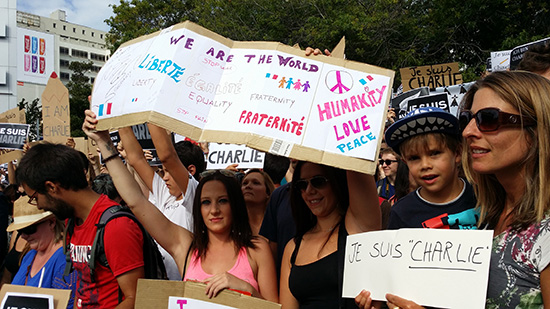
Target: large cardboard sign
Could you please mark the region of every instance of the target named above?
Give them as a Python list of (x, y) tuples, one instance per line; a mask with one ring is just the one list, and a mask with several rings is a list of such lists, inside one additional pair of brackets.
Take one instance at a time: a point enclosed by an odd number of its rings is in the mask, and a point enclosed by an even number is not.
[(463, 82), (458, 63), (451, 63), (439, 64), (416, 67), (401, 68), (400, 71), (403, 87), (403, 91), (408, 91), (412, 89), (423, 87), (427, 87), (431, 89), (453, 85), (461, 84)]
[(343, 297), (355, 297), (363, 289), (370, 291), (374, 300), (385, 300), (385, 293), (391, 293), (412, 300), (422, 305), (444, 308), (484, 308), (488, 279), (493, 230), (453, 230), (431, 229), (401, 229), (371, 232), (351, 235), (347, 238), (344, 273)]
[(202, 283), (162, 280), (139, 279), (138, 282), (135, 306), (135, 309), (168, 308), (170, 301), (170, 297), (175, 297), (171, 299), (176, 302), (176, 305), (182, 305), (176, 308), (204, 308), (202, 307), (193, 307), (183, 303), (186, 298), (194, 299), (199, 301), (222, 305), (230, 307), (245, 309), (254, 309), (258, 308), (269, 309), (280, 309), (282, 305), (250, 296), (244, 295), (234, 291), (224, 290), (215, 297), (210, 300), (205, 293), (205, 284)]
[(54, 70), (54, 55), (55, 51), (54, 42), (54, 35), (17, 27), (17, 80), (19, 81), (45, 85), (48, 81), (49, 76)]
[(0, 114), (0, 123), (18, 123), (25, 124), (26, 122), (26, 118), (25, 111), (24, 109), (20, 110), (19, 109), (18, 107), (17, 107)]
[(27, 139), (30, 125), (24, 124), (0, 123), (0, 149), (22, 149)]
[(550, 42), (550, 38), (547, 38), (540, 40), (515, 47), (511, 52), (510, 57), (510, 70), (516, 70), (519, 64), (523, 58), (524, 53), (531, 47), (536, 45), (540, 45), (549, 44)]
[(209, 145), (209, 153), (208, 153), (206, 169), (223, 169), (232, 164), (238, 164), (239, 169), (259, 168), (259, 169), (263, 168), (265, 153), (242, 145), (211, 143)]
[(394, 72), (369, 65), (325, 56), (305, 57), (304, 52), (276, 42), (233, 42), (190, 22), (184, 22), (156, 33), (131, 41), (120, 47), (98, 74), (94, 85), (91, 108), (100, 118), (98, 129), (111, 129), (146, 122), (150, 122), (197, 141), (243, 144), (258, 150), (374, 174), (378, 147), (381, 140)]
[[(13, 303), (12, 308), (46, 308), (65, 309), (69, 301), (71, 292), (70, 290), (57, 289), (41, 288), (8, 284), (4, 284), (0, 291), (0, 298), (2, 301), (2, 309), (10, 307), (4, 307), (8, 300), (8, 295), (15, 296), (20, 295), (26, 296), (26, 298), (12, 299), (9, 304), (13, 301), (17, 301), (17, 303)], [(29, 297), (34, 293), (35, 298), (45, 298), (42, 296), (53, 296), (53, 307), (48, 305), (48, 307), (36, 306), (29, 306)], [(22, 305), (20, 304), (26, 305), (22, 307), (16, 306), (13, 305)]]
[(61, 82), (55, 72), (53, 72), (42, 95), (43, 134), (44, 140), (49, 142), (65, 144), (69, 136), (70, 138), (70, 120), (69, 97), (68, 89)]

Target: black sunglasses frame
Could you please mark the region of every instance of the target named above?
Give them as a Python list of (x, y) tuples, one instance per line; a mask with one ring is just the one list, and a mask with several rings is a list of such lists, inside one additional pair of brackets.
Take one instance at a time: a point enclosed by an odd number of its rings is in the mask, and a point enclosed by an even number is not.
[(301, 179), (294, 182), (294, 186), (297, 190), (304, 191), (306, 190), (310, 183), (312, 187), (316, 189), (321, 189), (325, 187), (328, 184), (329, 180), (328, 178), (324, 176), (318, 175), (319, 176), (314, 176), (308, 179)]
[(36, 223), (35, 223), (31, 225), (24, 228), (18, 230), (19, 235), (20, 234), (31, 235), (37, 232), (38, 226), (44, 222), (44, 221)]
[(503, 112), (497, 108), (493, 108), (485, 108), (478, 111), (474, 114), (469, 110), (462, 111), (459, 115), (459, 125), (461, 133), (468, 125), (472, 119), (475, 119), (476, 125), (480, 132), (493, 132), (499, 130), (503, 126), (522, 126), (527, 127), (536, 125), (535, 121), (524, 116)]
[(395, 162), (399, 162), (399, 160), (385, 160), (379, 159), (379, 165), (383, 166), (384, 162), (387, 166), (389, 166), (393, 163)]

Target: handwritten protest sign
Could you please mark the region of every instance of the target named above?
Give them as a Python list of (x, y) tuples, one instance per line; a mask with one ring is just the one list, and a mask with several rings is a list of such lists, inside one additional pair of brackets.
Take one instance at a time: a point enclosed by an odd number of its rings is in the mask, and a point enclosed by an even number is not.
[(443, 93), (441, 94), (431, 94), (426, 96), (422, 96), (408, 101), (407, 113), (408, 113), (421, 107), (437, 107), (442, 109), (450, 113), (447, 94)]
[(0, 148), (5, 149), (23, 149), (23, 147), (27, 138), (29, 130), (29, 125), (23, 124), (0, 123)]
[(68, 137), (70, 137), (70, 123), (69, 100), (69, 96), (67, 88), (62, 83), (53, 71), (42, 96), (43, 135), (45, 140), (52, 142), (65, 144)]
[(257, 168), (263, 168), (265, 153), (250, 148), (243, 145), (210, 143), (206, 169), (223, 169), (232, 164), (238, 164), (238, 168), (242, 169)]
[(11, 292), (7, 292), (0, 306), (0, 308), (4, 309), (21, 308), (46, 309), (54, 309), (54, 301), (52, 295), (39, 294), (23, 293)]
[(491, 56), (490, 61), (491, 66), (490, 67), (492, 72), (500, 71), (504, 71), (510, 68), (510, 58), (511, 50), (506, 50), (508, 51), (503, 51), (491, 52)]
[(512, 50), (510, 54), (510, 70), (516, 70), (519, 64), (523, 58), (524, 54), (529, 48), (533, 46), (540, 45), (549, 44), (550, 42), (550, 37), (544, 39), (532, 42), (522, 45), (518, 46), (513, 49)]
[(431, 89), (447, 86), (461, 84), (462, 82), (462, 76), (459, 70), (458, 63), (449, 63), (416, 67), (401, 68), (400, 72), (404, 91), (422, 87), (427, 87)]
[(17, 107), (0, 114), (0, 123), (18, 123), (25, 124), (26, 122), (25, 111), (24, 109), (20, 110), (19, 109), (18, 107)]
[(146, 122), (150, 122), (198, 141), (244, 144), (258, 150), (374, 174), (376, 167), (375, 161), (383, 130), (385, 115), (390, 97), (393, 71), (355, 62), (323, 56), (305, 57), (304, 52), (276, 42), (233, 42), (190, 22), (185, 22), (156, 33), (129, 42), (119, 48), (99, 73), (95, 81), (92, 98), (92, 109), (100, 118), (98, 129), (111, 129)]
[(408, 112), (408, 102), (409, 100), (424, 96), (429, 94), (429, 88), (424, 87), (413, 89), (403, 93), (391, 99), (391, 106), (395, 109), (397, 119), (404, 117)]
[(344, 273), (343, 297), (355, 297), (363, 289), (370, 291), (374, 300), (384, 300), (386, 292), (395, 294), (423, 305), (447, 308), (484, 308), (488, 279), (489, 265), (493, 231), (489, 230), (450, 230), (428, 229), (402, 229), (390, 231), (380, 231), (351, 235), (347, 238)]

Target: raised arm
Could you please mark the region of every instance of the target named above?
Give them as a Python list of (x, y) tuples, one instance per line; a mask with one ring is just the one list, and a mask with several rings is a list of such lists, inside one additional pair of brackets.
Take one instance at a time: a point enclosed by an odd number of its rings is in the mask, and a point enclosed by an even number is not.
[(96, 141), (97, 145), (106, 161), (105, 163), (111, 175), (116, 188), (121, 196), (133, 212), (138, 219), (158, 243), (170, 253), (178, 265), (181, 274), (182, 273), (187, 252), (192, 240), (192, 235), (188, 230), (173, 223), (167, 218), (152, 204), (143, 195), (138, 184), (124, 165), (111, 141), (107, 131), (102, 131), (94, 132), (98, 121), (95, 114), (91, 111), (87, 110), (84, 124), (82, 129), (89, 137)]
[(152, 191), (153, 177), (154, 179), (154, 172), (144, 157), (142, 148), (130, 127), (127, 127), (119, 129), (119, 133), (124, 149), (126, 153), (126, 159), (129, 165), (131, 165), (136, 172), (143, 181), (149, 190)]
[(159, 158), (166, 171), (168, 171), (181, 190), (183, 195), (185, 194), (189, 180), (189, 172), (178, 157), (170, 136), (165, 129), (149, 123), (148, 125), (149, 131), (157, 152)]
[(381, 229), (381, 213), (375, 181), (373, 176), (353, 171), (347, 171), (347, 176), (349, 195), (349, 207), (346, 214), (345, 220), (346, 228), (349, 234), (353, 234)]

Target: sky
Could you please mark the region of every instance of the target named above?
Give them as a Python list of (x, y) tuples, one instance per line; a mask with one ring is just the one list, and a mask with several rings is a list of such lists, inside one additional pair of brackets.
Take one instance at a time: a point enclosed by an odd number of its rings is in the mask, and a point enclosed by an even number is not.
[(103, 21), (111, 16), (112, 16), (112, 9), (108, 4), (119, 4), (120, 0), (17, 0), (17, 10), (46, 17), (50, 17), (50, 14), (58, 9), (64, 10), (66, 13), (66, 20), (69, 22), (105, 31), (109, 30), (108, 25)]

